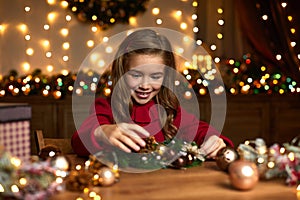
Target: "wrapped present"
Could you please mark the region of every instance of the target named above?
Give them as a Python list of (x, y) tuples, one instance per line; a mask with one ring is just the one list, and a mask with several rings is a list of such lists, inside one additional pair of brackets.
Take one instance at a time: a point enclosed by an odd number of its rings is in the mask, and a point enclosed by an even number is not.
[(0, 103), (0, 145), (4, 146), (5, 150), (11, 153), (11, 155), (19, 158), (24, 161), (28, 161), (30, 157), (31, 152), (30, 151), (30, 130), (31, 110), (31, 106), (27, 104), (13, 103)]

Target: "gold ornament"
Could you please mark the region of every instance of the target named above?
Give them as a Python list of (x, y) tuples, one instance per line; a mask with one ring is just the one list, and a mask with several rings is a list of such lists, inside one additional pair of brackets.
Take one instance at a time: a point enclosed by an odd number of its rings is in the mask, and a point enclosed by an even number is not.
[(101, 185), (102, 186), (109, 186), (114, 184), (116, 179), (115, 174), (110, 168), (106, 167), (102, 167), (99, 172), (99, 182)]
[(237, 160), (230, 164), (228, 168), (229, 176), (229, 178), (233, 187), (240, 190), (249, 190), (253, 188), (259, 180), (259, 174), (258, 169), (255, 163), (245, 160)]

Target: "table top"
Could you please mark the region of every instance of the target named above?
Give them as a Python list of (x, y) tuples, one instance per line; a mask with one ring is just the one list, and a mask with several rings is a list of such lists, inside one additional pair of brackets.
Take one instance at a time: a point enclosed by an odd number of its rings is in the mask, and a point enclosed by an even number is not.
[[(92, 189), (101, 196), (101, 200), (174, 200), (197, 200), (201, 199), (218, 200), (274, 200), (297, 200), (296, 187), (290, 187), (285, 184), (285, 179), (260, 180), (253, 189), (246, 191), (237, 190), (232, 187), (227, 173), (222, 171), (216, 166), (215, 162), (211, 161), (212, 162), (205, 162), (200, 166), (184, 169), (162, 169), (155, 171), (144, 173), (130, 173), (120, 172), (120, 181), (113, 185), (106, 187), (96, 187)], [(81, 196), (82, 198), (82, 193), (76, 192), (65, 191), (52, 196), (51, 199), (56, 200), (75, 199)]]

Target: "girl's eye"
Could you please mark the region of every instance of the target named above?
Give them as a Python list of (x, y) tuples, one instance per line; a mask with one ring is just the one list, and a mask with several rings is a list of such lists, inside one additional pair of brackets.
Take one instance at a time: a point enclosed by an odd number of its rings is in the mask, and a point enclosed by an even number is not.
[(151, 75), (151, 78), (154, 79), (159, 79), (163, 77), (163, 75), (161, 74), (154, 74), (156, 75)]
[(133, 73), (131, 74), (130, 75), (134, 78), (138, 78), (142, 76), (141, 74)]

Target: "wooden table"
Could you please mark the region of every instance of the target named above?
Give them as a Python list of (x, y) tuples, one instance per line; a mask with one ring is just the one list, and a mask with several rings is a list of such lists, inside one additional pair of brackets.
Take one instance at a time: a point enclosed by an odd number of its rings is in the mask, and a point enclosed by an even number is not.
[[(270, 200), (297, 200), (296, 191), (296, 187), (290, 187), (284, 184), (284, 179), (274, 179), (266, 181), (259, 181), (257, 185), (251, 190), (247, 191), (240, 191), (231, 187), (227, 173), (220, 171), (214, 162), (204, 162), (201, 166), (189, 168), (185, 170), (171, 169), (163, 169), (156, 171), (145, 173), (120, 173), (120, 181), (112, 186), (106, 187), (97, 187), (92, 190), (96, 191), (102, 198), (101, 200), (202, 200)], [(83, 195), (79, 193), (67, 191), (64, 191), (53, 196), (50, 200), (59, 200), (74, 199)]]

